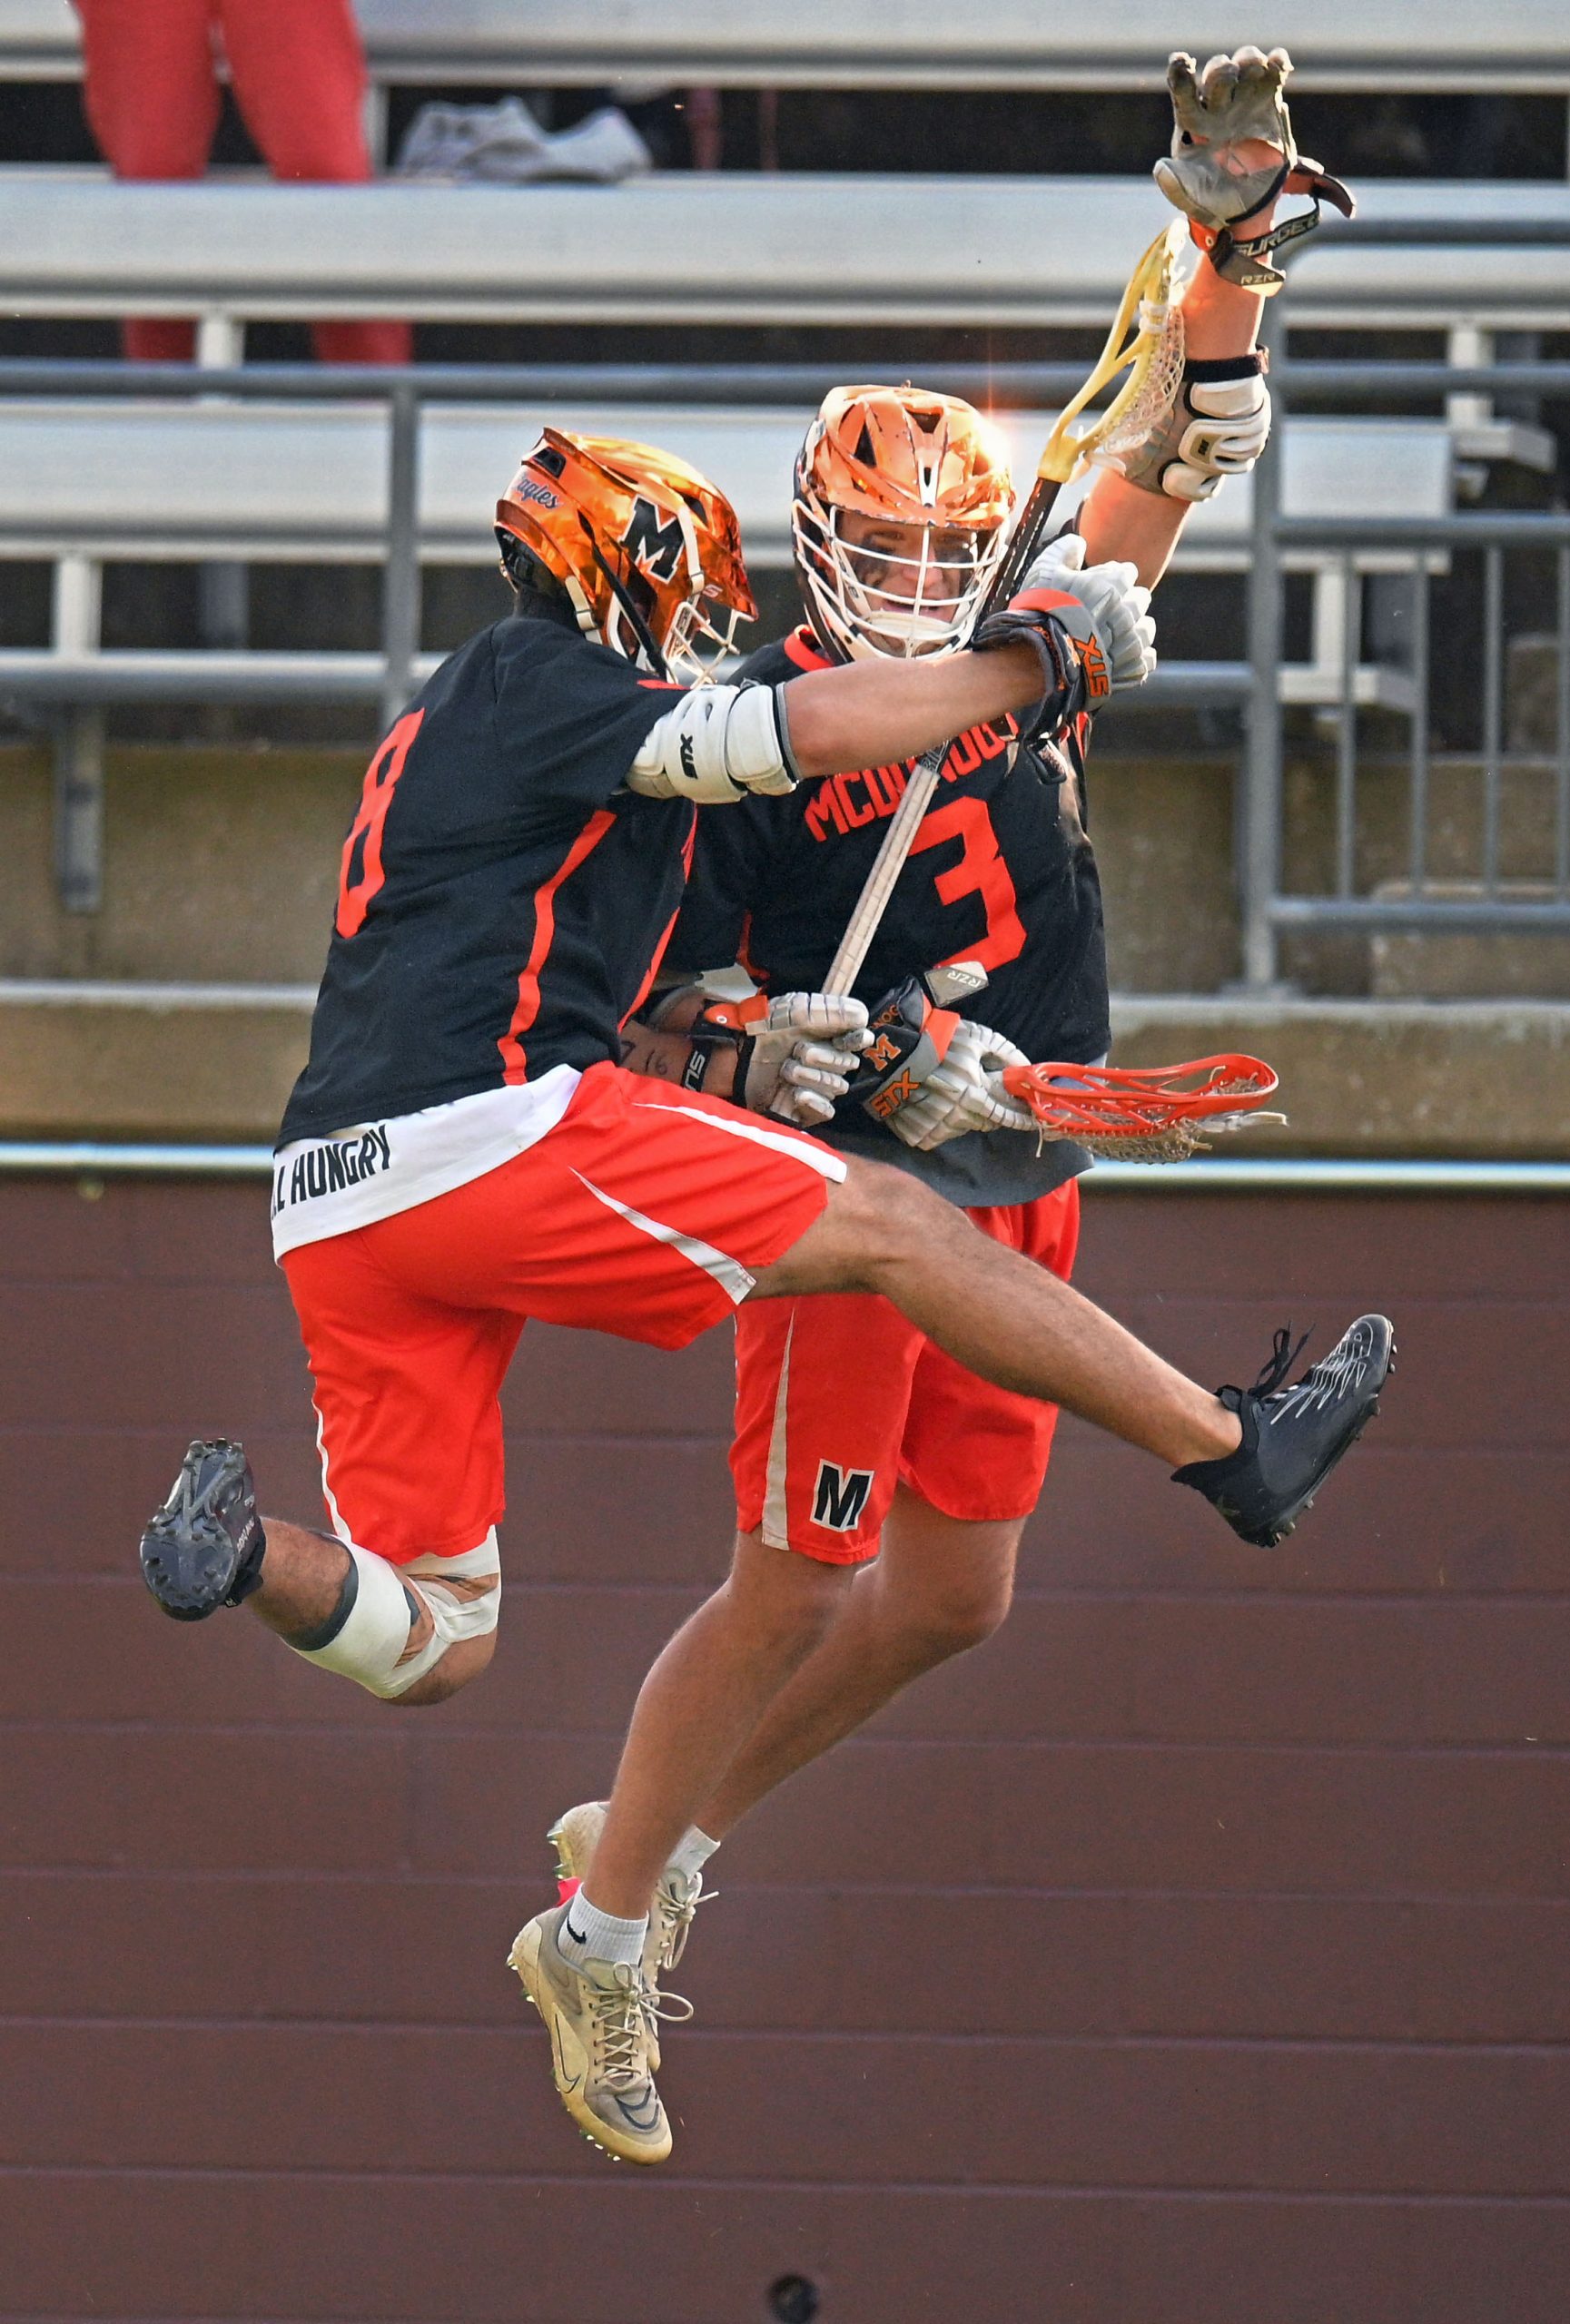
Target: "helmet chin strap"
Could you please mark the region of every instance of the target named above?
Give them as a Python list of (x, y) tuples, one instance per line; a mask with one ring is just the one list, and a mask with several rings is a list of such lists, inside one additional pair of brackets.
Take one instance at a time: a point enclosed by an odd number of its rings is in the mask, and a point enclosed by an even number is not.
[(604, 556), (588, 525), (580, 513), (579, 520), (597, 566), (602, 573), (647, 660), (652, 675), (667, 681), (670, 674), (663, 654), (644, 617), (635, 605), (628, 591)]

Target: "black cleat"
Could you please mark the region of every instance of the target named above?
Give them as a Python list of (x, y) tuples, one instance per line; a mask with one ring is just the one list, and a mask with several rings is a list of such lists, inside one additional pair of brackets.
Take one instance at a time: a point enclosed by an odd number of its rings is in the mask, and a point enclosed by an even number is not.
[(1292, 1532), (1297, 1519), (1311, 1503), (1321, 1484), (1377, 1411), (1380, 1390), (1395, 1362), (1393, 1326), (1387, 1317), (1371, 1315), (1358, 1318), (1329, 1354), (1289, 1387), (1281, 1384), (1308, 1337), (1292, 1345), (1289, 1328), (1277, 1332), (1272, 1359), (1249, 1392), (1227, 1385), (1218, 1391), (1220, 1400), (1239, 1416), (1243, 1438), (1237, 1451), (1220, 1459), (1187, 1464), (1173, 1472), (1173, 1480), (1200, 1492), (1244, 1541), (1262, 1549), (1275, 1546)]
[(252, 1478), (242, 1446), (230, 1441), (194, 1441), (189, 1447), (171, 1494), (143, 1532), (139, 1550), (143, 1578), (161, 1608), (173, 1619), (188, 1622), (204, 1619), (221, 1605), (238, 1605), (260, 1585), (266, 1539), (256, 1508)]

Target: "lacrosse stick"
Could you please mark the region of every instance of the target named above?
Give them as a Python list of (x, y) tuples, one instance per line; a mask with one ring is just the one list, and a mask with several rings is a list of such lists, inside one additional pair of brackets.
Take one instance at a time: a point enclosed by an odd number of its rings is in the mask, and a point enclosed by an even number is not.
[[(1016, 594), (1024, 574), (1042, 546), (1057, 495), (1111, 438), (1138, 418), (1134, 407), (1145, 402), (1164, 409), (1183, 364), (1180, 310), (1172, 300), (1174, 268), (1188, 238), (1183, 222), (1176, 222), (1150, 244), (1130, 280), (1101, 358), (1052, 429), (1006, 552), (976, 618), (976, 625)], [(909, 780), (825, 979), (824, 990), (840, 994), (852, 990), (936, 786), (950, 745), (946, 740), (923, 754)], [(1088, 405), (1125, 370), (1127, 376), (1105, 412), (1081, 434), (1073, 427)]]
[(1004, 1091), (1033, 1115), (1040, 1145), (1067, 1137), (1108, 1159), (1160, 1162), (1185, 1159), (1209, 1144), (1200, 1132), (1230, 1133), (1250, 1121), (1284, 1121), (1285, 1116), (1258, 1111), (1279, 1087), (1279, 1077), (1265, 1062), (1244, 1054), (1224, 1054), (1168, 1067), (1120, 1068), (1049, 1062), (1005, 1068), (1002, 1077)]
[[(1184, 365), (1181, 312), (1173, 297), (1176, 264), (1187, 241), (1186, 226), (1178, 220), (1150, 244), (1130, 279), (1102, 351), (1093, 369), (1055, 423), (1002, 562), (976, 617), (976, 625), (1012, 597), (1042, 547), (1060, 489), (1128, 428), (1143, 431), (1151, 414), (1169, 406)], [(853, 990), (937, 785), (950, 745), (946, 740), (923, 755), (908, 780), (824, 980), (824, 990), (842, 994)], [(1081, 433), (1074, 426), (1089, 405), (1125, 371), (1126, 376), (1105, 411)], [(770, 1108), (784, 1118), (795, 1119), (793, 1101), (784, 1093)]]

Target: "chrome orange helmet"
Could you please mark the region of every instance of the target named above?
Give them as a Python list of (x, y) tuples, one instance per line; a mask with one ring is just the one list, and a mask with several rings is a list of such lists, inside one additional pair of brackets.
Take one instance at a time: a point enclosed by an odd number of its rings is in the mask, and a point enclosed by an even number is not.
[(757, 618), (746, 573), (736, 515), (725, 495), (683, 460), (651, 447), (626, 440), (577, 435), (546, 427), (496, 507), (496, 529), (509, 576), (517, 580), (519, 553), (541, 567), (566, 591), (582, 631), (653, 673), (700, 679), (713, 661), (733, 649), (737, 622)]
[(958, 399), (906, 386), (840, 388), (829, 393), (809, 431), (795, 468), (792, 539), (809, 617), (824, 650), (836, 659), (943, 654), (960, 647), (1002, 556), (1013, 497), (1006, 448), (999, 433), (971, 405)]

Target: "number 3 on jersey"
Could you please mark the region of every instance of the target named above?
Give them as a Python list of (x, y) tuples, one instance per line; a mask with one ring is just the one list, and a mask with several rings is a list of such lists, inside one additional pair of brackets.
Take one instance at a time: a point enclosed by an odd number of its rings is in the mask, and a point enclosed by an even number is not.
[(381, 852), (383, 831), (392, 796), (424, 715), (422, 708), (404, 714), (382, 741), (367, 769), (358, 809), (343, 847), (335, 923), (338, 935), (351, 939), (363, 925), (370, 902), (384, 882)]
[(991, 972), (1021, 954), (1027, 938), (1018, 914), (1015, 889), (999, 848), (985, 801), (964, 795), (927, 814), (921, 825), (912, 849), (913, 855), (958, 837), (963, 846), (959, 862), (935, 875), (934, 885), (940, 900), (947, 905), (973, 893), (980, 896), (986, 917), (986, 934), (980, 945), (967, 941), (956, 954)]

